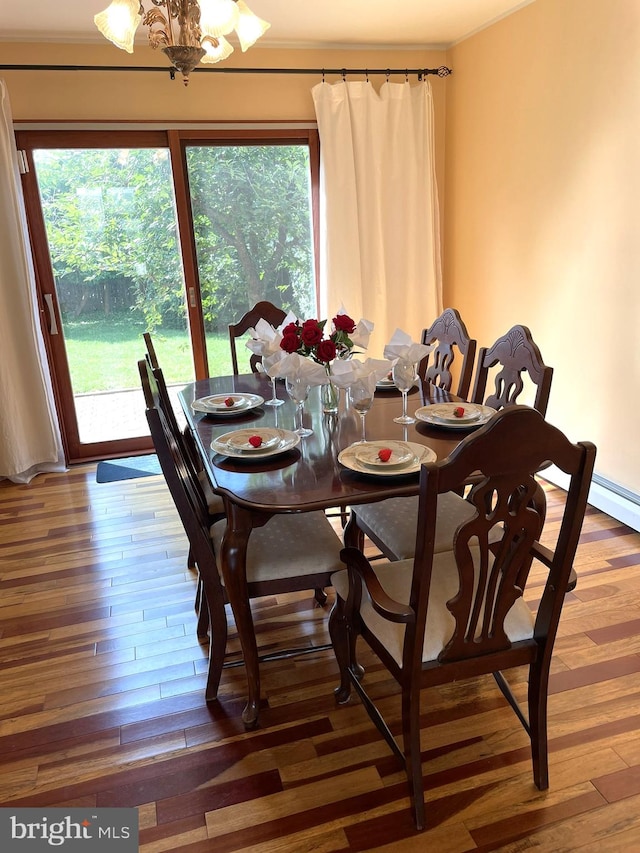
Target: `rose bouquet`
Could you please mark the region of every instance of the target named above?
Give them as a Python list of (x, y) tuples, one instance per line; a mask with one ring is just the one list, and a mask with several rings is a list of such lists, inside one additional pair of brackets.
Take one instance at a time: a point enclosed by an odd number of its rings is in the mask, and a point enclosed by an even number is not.
[(331, 362), (338, 358), (342, 359), (349, 358), (356, 345), (366, 348), (373, 324), (366, 320), (361, 320), (357, 325), (347, 313), (339, 312), (331, 321), (331, 332), (325, 337), (327, 320), (309, 319), (301, 322), (297, 320), (286, 325), (282, 330), (281, 348), (288, 353), (297, 353), (302, 356), (310, 358), (329, 369)]

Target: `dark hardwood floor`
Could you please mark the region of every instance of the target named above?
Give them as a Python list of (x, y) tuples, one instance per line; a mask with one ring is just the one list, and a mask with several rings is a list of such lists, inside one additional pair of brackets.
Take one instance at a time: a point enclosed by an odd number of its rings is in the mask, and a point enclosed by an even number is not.
[[(528, 740), (491, 678), (431, 690), (423, 699), (423, 754), (429, 828), (423, 835), (414, 833), (405, 778), (358, 702), (335, 706), (336, 666), (330, 651), (263, 665), (263, 705), (260, 729), (246, 733), (239, 719), (244, 697), (243, 667), (225, 669), (218, 701), (206, 706), (203, 697), (207, 653), (195, 636), (194, 577), (186, 568), (187, 543), (161, 477), (98, 485), (93, 464), (63, 474), (40, 476), (27, 487), (0, 482), (0, 806), (131, 806), (140, 810), (140, 851), (194, 853), (236, 851), (345, 853), (349, 851), (554, 851), (640, 852), (640, 535), (593, 509), (588, 511), (576, 565), (580, 581), (567, 597), (553, 667), (550, 703), (550, 790), (541, 793), (533, 786)], [(259, 600), (254, 607), (260, 645), (327, 643), (327, 610), (315, 606), (311, 593)], [(363, 655), (367, 680), (395, 723), (398, 717), (397, 690), (372, 656)], [(519, 697), (526, 693), (524, 672), (513, 678)], [(555, 489), (549, 489), (551, 525), (553, 529)], [(231, 651), (238, 652), (232, 625)]]

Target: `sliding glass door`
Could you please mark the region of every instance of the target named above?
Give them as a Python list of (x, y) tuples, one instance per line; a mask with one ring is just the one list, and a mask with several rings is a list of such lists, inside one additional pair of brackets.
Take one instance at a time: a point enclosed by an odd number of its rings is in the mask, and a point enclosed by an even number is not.
[[(299, 317), (314, 316), (316, 304), (311, 198), (310, 152), (307, 146), (281, 144), (277, 145), (189, 144), (185, 146), (189, 191), (208, 363), (219, 374), (231, 372), (227, 325), (236, 321), (257, 302), (266, 300), (293, 312)], [(248, 368), (249, 351), (244, 358), (239, 357), (239, 368)]]
[(208, 363), (217, 374), (231, 372), (227, 326), (262, 298), (303, 315), (314, 314), (316, 302), (314, 216), (317, 176), (317, 145), (307, 130), (297, 136), (251, 132), (247, 137), (225, 134), (165, 132), (22, 132), (17, 134), (18, 147), (24, 150), (29, 168), (24, 183), (45, 334), (68, 461), (136, 453), (151, 449), (136, 362), (145, 355), (142, 333), (149, 330), (171, 391), (209, 373)]

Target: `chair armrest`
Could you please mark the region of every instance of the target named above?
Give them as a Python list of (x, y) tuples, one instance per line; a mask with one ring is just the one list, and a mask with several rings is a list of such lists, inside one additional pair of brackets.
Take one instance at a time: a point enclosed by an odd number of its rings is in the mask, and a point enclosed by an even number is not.
[(340, 556), (347, 566), (351, 578), (355, 574), (362, 580), (370, 597), (372, 606), (377, 613), (391, 622), (400, 623), (408, 623), (413, 621), (415, 617), (414, 611), (409, 605), (398, 602), (387, 595), (380, 583), (376, 574), (368, 560), (357, 548), (349, 547), (342, 549)]
[(551, 568), (553, 564), (554, 553), (548, 548), (536, 541), (531, 548), (533, 556), (549, 568)]

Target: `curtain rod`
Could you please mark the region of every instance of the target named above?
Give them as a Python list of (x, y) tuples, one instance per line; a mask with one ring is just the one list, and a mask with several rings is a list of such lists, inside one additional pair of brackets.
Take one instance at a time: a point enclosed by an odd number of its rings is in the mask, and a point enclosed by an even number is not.
[[(436, 75), (440, 77), (446, 77), (453, 73), (451, 69), (445, 66), (434, 68), (410, 69), (373, 69), (283, 68), (256, 68), (224, 67), (208, 68), (198, 66), (191, 73), (287, 74), (304, 75), (308, 74), (319, 76), (324, 80), (325, 75), (340, 75), (344, 78), (348, 75), (384, 75), (388, 77), (392, 75), (417, 75), (419, 80), (428, 75)], [(165, 72), (170, 74), (171, 78), (175, 79), (176, 69), (169, 67), (79, 65), (54, 65), (2, 64), (0, 70), (73, 71)]]

